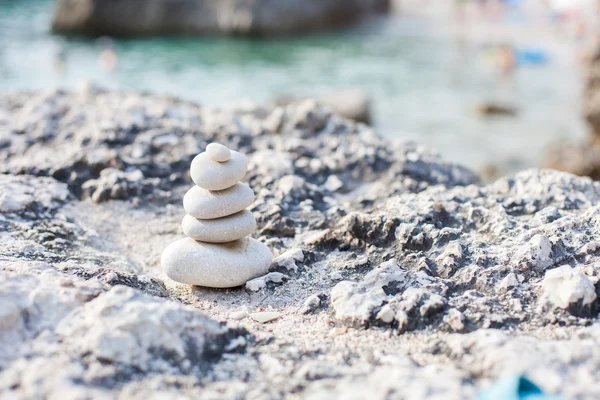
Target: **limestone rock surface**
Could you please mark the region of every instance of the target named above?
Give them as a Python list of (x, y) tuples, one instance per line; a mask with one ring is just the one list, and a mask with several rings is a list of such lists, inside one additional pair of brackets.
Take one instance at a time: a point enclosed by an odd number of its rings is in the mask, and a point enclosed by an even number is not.
[[(600, 376), (599, 289), (600, 268), (600, 185), (590, 179), (550, 170), (531, 169), (484, 185), (466, 168), (444, 161), (436, 152), (413, 142), (392, 142), (378, 136), (371, 128), (343, 119), (310, 101), (280, 107), (258, 106), (213, 110), (177, 99), (131, 93), (113, 93), (91, 88), (78, 92), (51, 91), (0, 95), (0, 194), (4, 207), (0, 210), (1, 340), (0, 398), (225, 398), (359, 398), (395, 395), (408, 399), (469, 398), (504, 375), (525, 373), (547, 392), (577, 399), (598, 398)], [(257, 196), (249, 208), (258, 223), (253, 237), (275, 254), (267, 275), (244, 286), (222, 290), (176, 284), (160, 268), (161, 250), (181, 237), (182, 198), (191, 185), (189, 166), (194, 157), (215, 141), (247, 155), (250, 168), (244, 179)], [(263, 325), (249, 315), (278, 316)]]

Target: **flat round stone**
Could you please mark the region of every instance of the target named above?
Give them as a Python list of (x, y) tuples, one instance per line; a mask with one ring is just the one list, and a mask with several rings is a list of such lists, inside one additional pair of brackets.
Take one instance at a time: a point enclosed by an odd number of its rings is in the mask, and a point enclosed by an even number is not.
[(252, 238), (247, 237), (236, 241), (222, 244), (217, 244), (198, 242), (190, 238), (184, 238), (170, 244), (163, 252), (161, 258), (161, 264), (164, 271), (169, 278), (175, 281), (186, 284), (217, 288), (225, 288), (242, 286), (249, 280), (267, 273), (271, 263), (272, 255), (268, 247), (262, 243)]
[(246, 173), (248, 164), (248, 160), (246, 156), (235, 151), (231, 151), (231, 158), (224, 162), (219, 162), (211, 159), (207, 152), (199, 153), (192, 161), (190, 171), (192, 179), (196, 185), (208, 190), (224, 190), (234, 185), (242, 179)]
[(228, 242), (240, 239), (254, 232), (256, 228), (256, 221), (252, 213), (247, 210), (243, 210), (235, 214), (220, 218), (214, 219), (197, 219), (190, 215), (186, 215), (182, 221), (183, 230), (185, 235), (195, 240), (213, 243), (221, 243)]
[(210, 143), (206, 148), (206, 152), (212, 160), (219, 162), (223, 162), (228, 161), (231, 157), (231, 151), (225, 146), (221, 144), (217, 143)]
[(217, 191), (210, 191), (197, 186), (192, 187), (184, 196), (183, 201), (184, 208), (186, 213), (196, 218), (203, 219), (210, 219), (219, 218), (233, 214), (243, 210), (253, 202), (255, 197), (254, 193), (250, 187), (243, 183), (238, 183), (228, 189)]

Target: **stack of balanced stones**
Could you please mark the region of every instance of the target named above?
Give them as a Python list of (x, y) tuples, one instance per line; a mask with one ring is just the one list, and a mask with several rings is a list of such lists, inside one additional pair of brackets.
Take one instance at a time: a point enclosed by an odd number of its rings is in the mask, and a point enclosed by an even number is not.
[(267, 273), (272, 260), (272, 254), (266, 245), (248, 236), (256, 229), (256, 219), (246, 208), (254, 201), (255, 194), (248, 185), (238, 182), (246, 175), (248, 163), (246, 156), (217, 143), (207, 145), (206, 151), (196, 156), (192, 161), (190, 171), (192, 179), (196, 185), (185, 194), (183, 203), (186, 214), (182, 222), (183, 232), (187, 237), (170, 244), (162, 253), (161, 264), (168, 277), (182, 283), (207, 287), (222, 288), (241, 286), (251, 279)]

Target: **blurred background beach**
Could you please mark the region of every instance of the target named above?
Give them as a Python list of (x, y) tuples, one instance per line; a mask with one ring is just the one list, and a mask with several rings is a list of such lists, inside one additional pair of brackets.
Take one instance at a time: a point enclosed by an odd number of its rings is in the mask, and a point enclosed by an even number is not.
[(598, 31), (599, 3), (591, 0), (511, 0), (395, 0), (389, 14), (368, 18), (350, 27), (321, 30), (300, 35), (249, 36), (233, 35), (95, 37), (54, 34), (51, 29), (55, 2), (51, 0), (0, 0), (0, 91), (7, 91), (61, 88), (71, 89), (89, 83), (113, 90), (138, 90), (181, 97), (212, 107), (253, 102), (284, 102), (291, 98), (318, 97), (336, 107), (369, 107), (358, 119), (367, 121), (382, 135), (390, 138), (416, 141), (438, 150), (445, 159), (469, 166), (489, 179), (543, 164), (548, 146), (561, 140), (585, 141), (589, 134), (582, 110), (588, 63)]

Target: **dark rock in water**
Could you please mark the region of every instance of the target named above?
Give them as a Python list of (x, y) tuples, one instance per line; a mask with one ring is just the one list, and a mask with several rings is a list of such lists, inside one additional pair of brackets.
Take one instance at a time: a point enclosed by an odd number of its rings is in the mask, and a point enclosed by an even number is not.
[[(388, 142), (364, 125), (342, 118), (309, 100), (281, 107), (257, 106), (211, 110), (172, 98), (95, 90), (79, 92), (14, 93), (0, 96), (0, 339), (0, 398), (287, 398), (425, 398), (470, 398), (487, 380), (519, 372), (553, 378), (539, 380), (546, 391), (570, 398), (597, 398), (592, 382), (600, 381), (600, 331), (597, 327), (600, 305), (600, 184), (586, 178), (551, 170), (528, 170), (484, 186), (470, 170), (444, 161), (434, 152), (412, 142)], [(160, 267), (160, 252), (181, 235), (182, 197), (191, 184), (188, 170), (191, 159), (211, 142), (221, 142), (248, 155), (251, 170), (245, 179), (257, 195), (251, 207), (259, 225), (255, 239), (265, 243), (276, 255), (267, 274), (238, 289), (222, 290), (183, 286), (168, 279)]]
[(370, 15), (387, 12), (390, 7), (390, 0), (228, 0), (221, 1), (205, 0), (57, 0), (52, 27), (55, 32), (66, 33), (79, 33), (91, 35), (129, 36), (135, 35), (195, 34), (281, 35), (304, 33), (330, 28), (351, 23)]
[(483, 116), (508, 116), (512, 117), (517, 115), (517, 108), (507, 105), (489, 102), (484, 102), (477, 105), (476, 109), (479, 114)]

